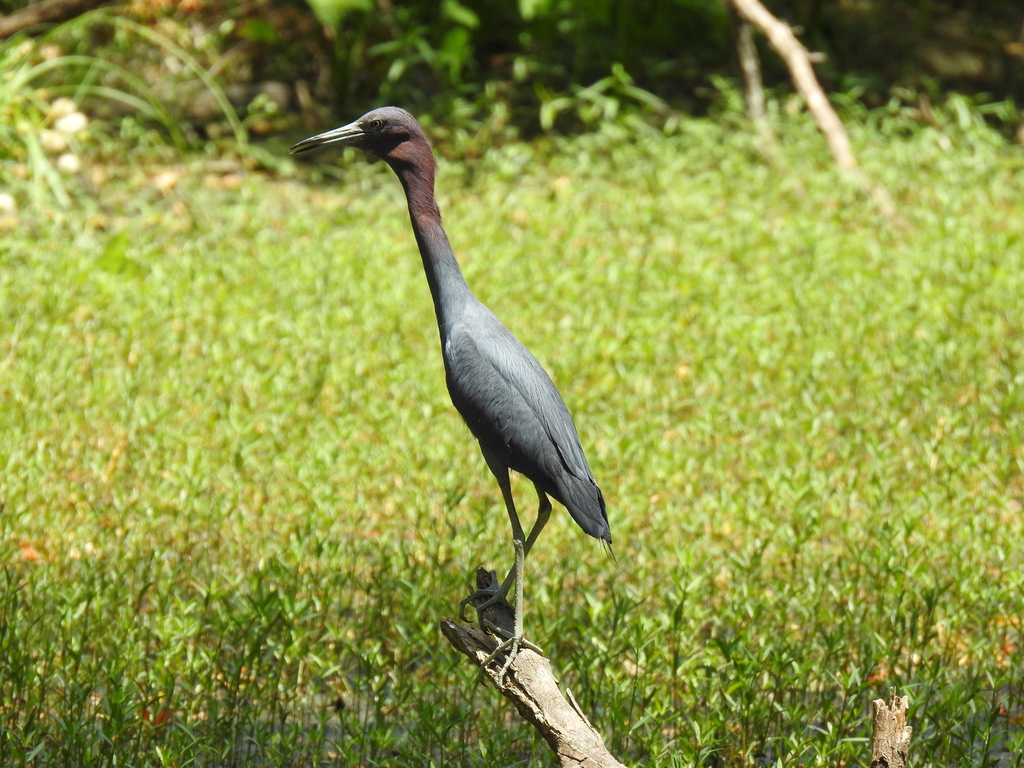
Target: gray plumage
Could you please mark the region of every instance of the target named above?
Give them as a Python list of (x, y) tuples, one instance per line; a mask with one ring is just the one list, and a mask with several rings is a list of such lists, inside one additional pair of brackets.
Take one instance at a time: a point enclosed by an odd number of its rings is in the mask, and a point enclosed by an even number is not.
[(574, 423), (557, 389), (538, 361), (485, 306), (473, 297), (469, 297), (460, 316), (441, 337), (448, 389), (453, 402), (485, 452), (505, 466), (522, 474), (534, 482), (538, 489), (559, 501), (587, 534), (610, 543), (611, 539), (604, 500), (586, 460)]
[[(501, 485), (515, 533), (518, 524), (507, 488), (507, 470), (514, 470), (535, 482), (543, 512), (548, 494), (564, 505), (585, 533), (609, 543), (611, 539), (604, 500), (586, 460), (574, 423), (555, 385), (538, 361), (468, 288), (444, 230), (434, 194), (435, 159), (418, 121), (402, 108), (386, 107), (371, 111), (349, 125), (298, 142), (291, 150), (294, 154), (332, 145), (354, 146), (383, 158), (398, 175), (406, 194), (412, 225), (435, 307), (450, 398), (479, 443), (488, 465)], [(535, 525), (527, 544), (527, 551), (540, 530)]]
[[(405, 110), (389, 106), (370, 112), (351, 124), (299, 142), (290, 150), (295, 153), (331, 145), (354, 146), (383, 158), (397, 174), (405, 190), (412, 225), (435, 308), (449, 393), (453, 402), (478, 442), (489, 468), (498, 482), (512, 528), (516, 562), (499, 588), (479, 590), (462, 601), (461, 618), (468, 603), (474, 605), (482, 625), (508, 637), (489, 657), (508, 651), (498, 676), (501, 681), (523, 645), (535, 648), (523, 638), (523, 582), (526, 557), (552, 512), (548, 495), (562, 503), (585, 533), (612, 544), (604, 499), (588, 465), (571, 416), (553, 382), (535, 358), (469, 290), (443, 228), (434, 193), (435, 161), (427, 139), (417, 121)], [(528, 536), (524, 535), (511, 492), (508, 470), (514, 470), (533, 481), (540, 501), (537, 516)], [(516, 590), (512, 632), (487, 622), (486, 610), (496, 602), (504, 602), (513, 583)]]

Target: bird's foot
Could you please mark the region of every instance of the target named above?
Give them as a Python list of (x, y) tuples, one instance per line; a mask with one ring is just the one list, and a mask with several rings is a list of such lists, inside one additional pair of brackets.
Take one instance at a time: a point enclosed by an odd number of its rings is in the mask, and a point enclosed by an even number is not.
[(500, 618), (489, 616), (494, 610), (505, 612), (510, 616), (515, 611), (506, 598), (506, 593), (497, 579), (495, 572), (479, 568), (476, 575), (477, 588), (461, 601), (459, 616), (460, 620), (469, 623), (470, 619), (466, 615), (467, 606), (473, 606), (482, 627), (485, 620), (489, 619), (493, 622), (500, 622)]
[[(522, 648), (528, 649), (543, 656), (543, 650), (523, 637), (510, 636), (499, 644), (483, 661), (483, 665), (485, 666), (496, 660), (502, 653), (506, 654), (505, 660), (497, 675), (496, 681), (499, 686), (503, 685), (507, 674)], [(485, 629), (495, 635), (508, 635), (507, 631), (493, 625), (485, 621), (481, 623)]]
[(517, 620), (517, 611), (507, 599), (507, 588), (498, 582), (495, 572), (480, 568), (476, 575), (477, 588), (460, 603), (460, 620), (467, 621), (465, 611), (467, 606), (472, 606), (476, 610), (479, 626), (499, 639), (499, 645), (484, 659), (484, 665), (490, 664), (506, 654), (497, 678), (498, 685), (503, 684), (506, 676), (520, 650), (526, 648), (542, 655), (543, 651), (536, 645), (524, 638), (521, 619)]

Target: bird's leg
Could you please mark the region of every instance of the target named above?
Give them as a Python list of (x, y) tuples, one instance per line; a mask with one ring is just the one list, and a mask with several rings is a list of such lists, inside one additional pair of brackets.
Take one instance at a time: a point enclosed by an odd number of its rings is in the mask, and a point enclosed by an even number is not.
[(518, 646), (526, 647), (538, 653), (543, 653), (539, 647), (525, 639), (523, 624), (524, 600), (523, 596), (524, 586), (525, 559), (550, 517), (552, 507), (550, 501), (544, 492), (537, 488), (540, 504), (535, 522), (525, 542), (514, 539), (515, 557), (514, 568), (507, 576), (500, 589), (502, 595), (507, 595), (513, 580), (515, 584), (515, 599), (513, 635), (494, 652), (492, 656), (511, 641), (515, 649), (509, 656), (499, 675), (499, 680), (503, 678), (518, 650)]
[(539, 506), (535, 522), (527, 539), (524, 550), (524, 556), (529, 554), (533, 546), (549, 519), (552, 511), (552, 506), (550, 501), (545, 493), (535, 486), (539, 499)]
[[(523, 616), (524, 610), (524, 583), (525, 559), (551, 514), (551, 505), (546, 495), (538, 488), (540, 503), (537, 518), (528, 536), (524, 538), (522, 528), (515, 510), (510, 491), (506, 496), (506, 502), (513, 531), (513, 539), (515, 554), (515, 565), (499, 589), (498, 594), (503, 600), (507, 595), (514, 581), (515, 587), (513, 633), (493, 651), (484, 662), (486, 664), (503, 652), (507, 652), (506, 659), (497, 677), (499, 685), (503, 680), (522, 646), (541, 654), (541, 649), (524, 638)], [(488, 629), (507, 635), (506, 631), (483, 622)], [(491, 600), (498, 600), (498, 595)]]
[[(518, 542), (525, 547), (526, 538), (516, 511), (509, 478), (508, 469), (496, 459), (492, 460), (485, 451), (485, 458), (499, 485), (512, 527), (514, 543)], [(460, 619), (466, 620), (464, 613), (466, 605), (473, 604), (479, 617), (481, 611), (501, 601), (507, 601), (507, 596), (515, 579), (516, 569), (514, 567), (500, 586), (476, 590), (460, 603)], [(477, 604), (478, 599), (484, 596), (488, 597), (483, 603)], [(507, 635), (507, 631), (501, 633)]]
[(515, 561), (513, 572), (515, 576), (515, 599), (513, 632), (512, 636), (498, 645), (485, 660), (484, 664), (490, 662), (502, 651), (507, 649), (507, 655), (504, 663), (498, 674), (497, 680), (500, 686), (503, 681), (512, 663), (518, 654), (520, 645), (526, 643), (523, 633), (523, 576), (525, 568), (525, 543), (520, 539), (514, 539)]
[[(540, 502), (535, 523), (525, 541), (523, 548), (523, 558), (528, 555), (551, 515), (552, 506), (546, 494), (538, 488), (536, 488)], [(501, 587), (501, 593), (506, 596), (511, 588), (512, 580), (518, 581), (517, 569), (521, 577), (524, 568), (514, 568), (507, 576)], [(519, 592), (517, 588), (516, 605), (521, 603)], [(512, 530), (515, 531), (515, 523)]]
[[(498, 589), (478, 590), (461, 602), (460, 618), (468, 602), (474, 605), (482, 626), (493, 633), (508, 637), (488, 656), (484, 663), (489, 663), (504, 651), (508, 654), (498, 676), (498, 682), (501, 683), (522, 646), (540, 653), (540, 649), (523, 638), (523, 578), (526, 554), (533, 544), (550, 515), (551, 506), (545, 495), (541, 493), (541, 505), (536, 522), (531, 530), (529, 537), (525, 535), (515, 508), (507, 468), (498, 461), (490, 458), (485, 451), (485, 457), (500, 487), (512, 528), (515, 553), (515, 565)], [(514, 582), (516, 588), (512, 636), (509, 632), (482, 618), (482, 611), (500, 601), (507, 602), (507, 596)], [(478, 604), (477, 599), (485, 595), (487, 599)]]

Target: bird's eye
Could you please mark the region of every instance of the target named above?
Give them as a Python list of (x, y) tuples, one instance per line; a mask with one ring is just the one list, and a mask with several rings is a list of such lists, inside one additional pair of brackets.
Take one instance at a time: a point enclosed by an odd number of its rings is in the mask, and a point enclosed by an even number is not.
[(374, 130), (380, 130), (383, 126), (383, 120), (376, 118), (368, 121), (368, 127)]

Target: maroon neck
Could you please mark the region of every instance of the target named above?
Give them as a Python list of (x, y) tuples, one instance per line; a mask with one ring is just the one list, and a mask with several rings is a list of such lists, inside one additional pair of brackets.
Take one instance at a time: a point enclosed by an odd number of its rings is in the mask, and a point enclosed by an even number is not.
[(453, 324), (461, 315), (466, 305), (473, 297), (462, 274), (444, 229), (434, 192), (435, 161), (426, 140), (405, 142), (400, 151), (385, 158), (399, 177), (406, 194), (412, 227), (416, 238), (434, 304), (442, 342)]

